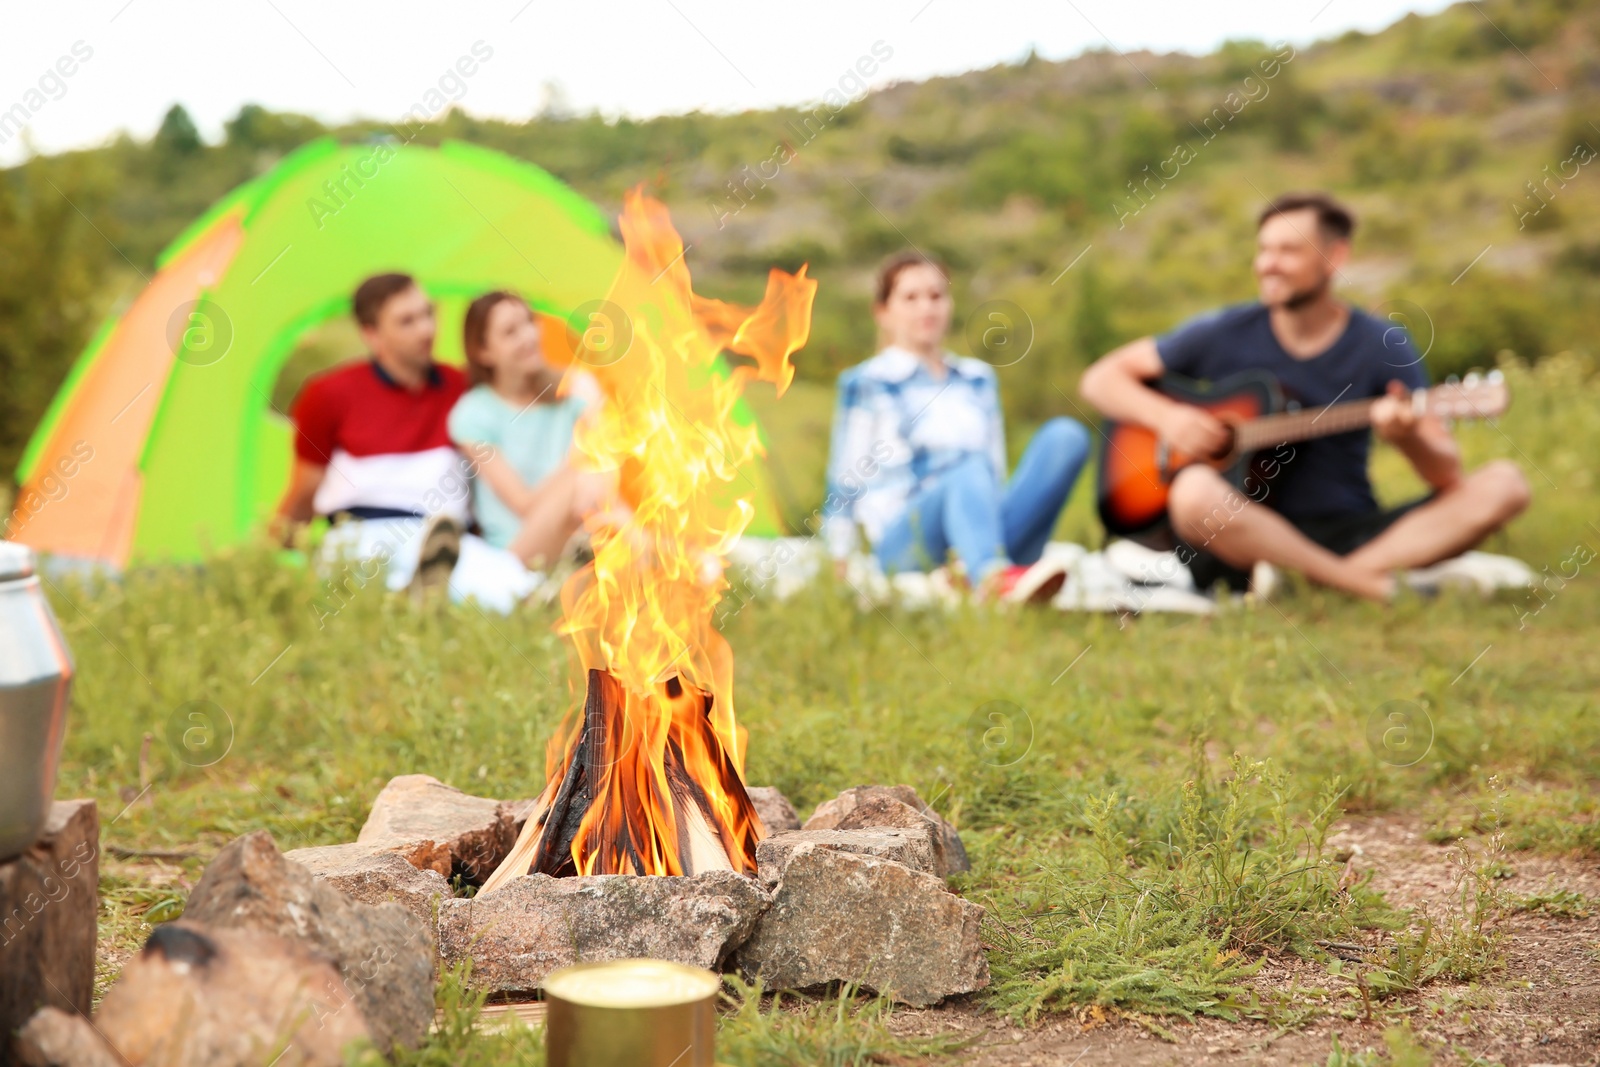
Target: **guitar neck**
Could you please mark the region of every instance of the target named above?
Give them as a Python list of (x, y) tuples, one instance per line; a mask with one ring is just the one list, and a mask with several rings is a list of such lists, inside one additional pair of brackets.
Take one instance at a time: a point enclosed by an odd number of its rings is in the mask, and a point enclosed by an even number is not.
[(1286, 443), (1292, 443), (1345, 432), (1371, 425), (1374, 398), (1346, 402), (1313, 409), (1264, 416), (1244, 422), (1237, 429), (1237, 447), (1244, 452), (1252, 452)]

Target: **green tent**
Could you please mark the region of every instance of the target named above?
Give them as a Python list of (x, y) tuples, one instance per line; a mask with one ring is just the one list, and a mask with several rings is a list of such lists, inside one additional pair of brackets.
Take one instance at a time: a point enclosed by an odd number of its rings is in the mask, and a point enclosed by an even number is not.
[[(489, 288), (521, 292), (539, 312), (561, 318), (607, 293), (623, 254), (601, 212), (545, 171), (489, 150), (453, 141), (434, 149), (388, 141), (345, 146), (327, 138), (307, 145), (219, 202), (163, 252), (157, 274), (133, 304), (100, 331), (76, 364), (28, 446), (17, 476), (25, 494), (39, 491), (47, 501), (14, 534), (39, 550), (123, 566), (132, 558), (191, 558), (246, 538), (269, 516), (286, 483), (291, 454), (291, 425), (269, 400), (286, 359), (309, 330), (349, 312), (349, 295), (365, 276), (394, 269), (412, 273), (440, 307), (439, 359), (460, 362), (460, 323), (467, 302)], [(780, 527), (764, 470), (745, 471), (758, 490), (752, 534), (775, 535)]]

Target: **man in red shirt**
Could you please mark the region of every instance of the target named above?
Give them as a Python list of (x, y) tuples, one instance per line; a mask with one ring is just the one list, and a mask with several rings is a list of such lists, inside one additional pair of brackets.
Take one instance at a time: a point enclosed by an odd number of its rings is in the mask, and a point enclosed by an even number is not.
[[(426, 587), (451, 583), (454, 593), (498, 600), (524, 580), (490, 559), (488, 589), (467, 589), (473, 582), (451, 582), (452, 571), (461, 555), (463, 531), (470, 521), (470, 469), (447, 435), (447, 416), (468, 385), (462, 371), (433, 361), (436, 321), (432, 303), (409, 275), (393, 273), (369, 277), (354, 292), (353, 311), (371, 358), (344, 363), (307, 380), (293, 404), (296, 459), (273, 526), (286, 539), (295, 527), (321, 515), (341, 523), (340, 536), (330, 538), (330, 547), (391, 564), (389, 587)], [(494, 551), (486, 545), (469, 545), (474, 558)]]
[(354, 312), (371, 359), (348, 362), (309, 378), (295, 400), (291, 415), (296, 427), (294, 469), (278, 513), (289, 522), (307, 522), (316, 515), (365, 519), (415, 517), (441, 512), (463, 522), (468, 518), (462, 461), (449, 439), (445, 425), (448, 412), (467, 387), (463, 373), (432, 360), (436, 326), (432, 303), (407, 274), (384, 274), (365, 280), (354, 294)]

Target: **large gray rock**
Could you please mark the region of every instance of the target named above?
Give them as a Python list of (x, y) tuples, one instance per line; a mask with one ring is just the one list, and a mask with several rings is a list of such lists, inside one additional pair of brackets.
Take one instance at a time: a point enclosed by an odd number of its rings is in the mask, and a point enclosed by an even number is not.
[(937, 873), (932, 842), (926, 829), (920, 827), (912, 829), (884, 828), (869, 830), (797, 830), (775, 833), (762, 840), (757, 847), (757, 859), (760, 878), (769, 884), (777, 883), (793, 857), (800, 852), (815, 848), (824, 848), (887, 859), (925, 873)]
[(306, 868), (318, 879), (327, 883), (356, 901), (372, 906), (394, 900), (431, 927), (434, 923), (437, 901), (452, 896), (450, 884), (436, 870), (416, 868), (398, 852), (373, 851), (368, 845), (353, 843), (298, 849), (285, 853), (285, 858)]
[(688, 877), (615, 875), (557, 878), (537, 874), (520, 877), (491, 892), (443, 902), (439, 917), (440, 954), (446, 965), (471, 957), (474, 984), (496, 991), (534, 991), (551, 971), (574, 963), (638, 957), (663, 959), (714, 970), (720, 969), (728, 954), (749, 935), (770, 898), (757, 880), (729, 871), (715, 871)]
[(790, 860), (771, 904), (736, 957), (739, 968), (751, 977), (760, 976), (769, 989), (808, 989), (834, 982), (855, 982), (913, 1006), (932, 1006), (947, 996), (980, 990), (989, 983), (988, 967), (978, 935), (983, 909), (947, 891), (942, 879), (891, 861), (815, 846), (797, 851)]
[(746, 787), (746, 791), (763, 823), (768, 831), (775, 832), (800, 829), (801, 825), (797, 812), (781, 791), (774, 787)]
[(210, 863), (188, 901), (183, 918), (219, 929), (253, 929), (289, 938), (331, 957), (355, 999), (377, 1046), (387, 1053), (396, 1043), (415, 1046), (424, 1038), (434, 1018), (433, 987), (435, 944), (432, 927), (397, 902), (372, 905), (356, 902), (281, 855), (267, 831), (256, 831), (232, 841)]
[(42, 1006), (51, 1005), (65, 1012), (88, 1012), (92, 1005), (98, 911), (99, 821), (94, 800), (54, 801), (41, 837), (19, 856), (0, 864), (0, 1064), (6, 1061), (12, 1034)]
[(91, 1024), (81, 1016), (46, 1007), (24, 1027), (17, 1042), (23, 1062), (38, 1067), (109, 1067), (113, 1064), (156, 1065), (163, 1067), (258, 1067), (269, 1062), (278, 1067), (340, 1067), (352, 1046), (370, 1041), (368, 1029), (333, 961), (300, 943), (252, 929), (213, 929), (185, 920), (159, 926), (102, 1001)]
[(396, 851), (418, 868), (434, 870), (446, 879), (457, 873), (473, 884), (482, 884), (514, 846), (528, 802), (508, 802), (472, 796), (423, 773), (394, 777), (379, 794), (356, 840), (374, 851)]
[(933, 840), (937, 873), (941, 876), (971, 870), (964, 846), (954, 827), (930, 808), (909, 785), (890, 786), (861, 786), (846, 790), (833, 800), (822, 803), (803, 827), (807, 830), (840, 829), (870, 829), (884, 827), (913, 828), (925, 826)]

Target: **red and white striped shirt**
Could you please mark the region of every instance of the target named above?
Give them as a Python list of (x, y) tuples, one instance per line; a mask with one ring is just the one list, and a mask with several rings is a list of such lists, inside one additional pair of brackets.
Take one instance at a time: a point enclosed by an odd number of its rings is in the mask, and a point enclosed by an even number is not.
[(292, 407), (296, 455), (305, 462), (326, 466), (327, 472), (313, 499), (316, 512), (324, 516), (346, 511), (362, 516), (445, 513), (464, 522), (470, 521), (470, 497), (467, 467), (448, 436), (447, 416), (468, 385), (459, 369), (434, 363), (422, 387), (413, 391), (397, 383), (374, 359), (346, 363), (310, 378), (303, 386)]

